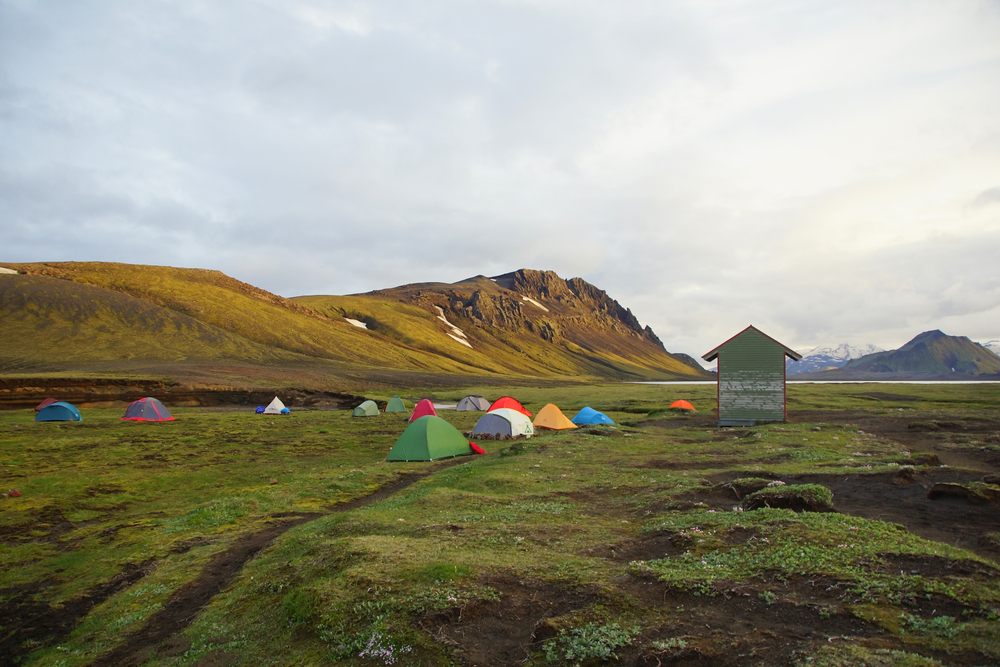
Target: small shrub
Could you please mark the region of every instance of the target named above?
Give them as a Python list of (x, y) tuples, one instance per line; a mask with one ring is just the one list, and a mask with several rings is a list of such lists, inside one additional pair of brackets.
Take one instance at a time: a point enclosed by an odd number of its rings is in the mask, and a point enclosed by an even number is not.
[(769, 590), (758, 594), (758, 597), (762, 600), (769, 606), (775, 603), (778, 598), (776, 594)]
[(678, 637), (673, 637), (665, 640), (657, 640), (650, 643), (651, 647), (656, 651), (661, 653), (666, 652), (670, 652), (687, 648), (688, 642), (682, 638)]
[(302, 624), (310, 620), (314, 615), (319, 605), (319, 600), (313, 591), (306, 589), (302, 589), (289, 592), (284, 597), (282, 603), (282, 608), (290, 626)]
[(920, 617), (906, 613), (899, 615), (904, 627), (910, 631), (917, 634), (928, 634), (935, 635), (947, 638), (951, 638), (964, 629), (965, 624), (955, 624), (955, 618), (950, 616), (938, 616), (926, 620)]
[(544, 646), (545, 655), (548, 662), (563, 660), (570, 662), (579, 667), (583, 661), (592, 658), (604, 660), (611, 658), (618, 659), (615, 650), (630, 645), (639, 631), (638, 627), (623, 629), (616, 623), (601, 625), (592, 622), (578, 628), (560, 631), (559, 636), (546, 642)]

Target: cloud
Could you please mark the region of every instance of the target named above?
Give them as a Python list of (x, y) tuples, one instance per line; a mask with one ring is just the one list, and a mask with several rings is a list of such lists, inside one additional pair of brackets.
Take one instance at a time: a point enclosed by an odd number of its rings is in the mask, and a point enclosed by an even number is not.
[(925, 328), (948, 327), (972, 338), (997, 339), (994, 261), (983, 249), (995, 247), (1000, 224), (996, 183), (1000, 182), (1000, 9), (991, 3), (736, 2), (732, 3), (462, 2), (294, 2), (139, 4), (110, 1), (80, 4), (0, 3), (0, 227), (4, 261), (89, 259), (216, 268), (280, 294), (359, 292), (408, 282), (453, 280), (529, 267), (585, 277), (628, 306), (674, 350), (701, 354), (752, 322), (795, 348), (848, 341), (894, 347)]
[(1000, 187), (992, 187), (981, 192), (973, 199), (972, 206), (977, 207), (988, 206), (992, 204), (1000, 203)]

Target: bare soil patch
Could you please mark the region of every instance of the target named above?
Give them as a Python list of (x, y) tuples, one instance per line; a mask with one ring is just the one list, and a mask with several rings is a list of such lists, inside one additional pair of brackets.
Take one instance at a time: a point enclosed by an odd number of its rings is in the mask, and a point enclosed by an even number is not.
[(472, 603), (461, 609), (454, 609), (429, 616), (421, 621), (421, 626), (439, 642), (455, 647), (456, 656), (467, 664), (479, 667), (503, 667), (522, 663), (539, 643), (555, 635), (558, 631), (547, 621), (589, 605), (594, 599), (593, 593), (563, 588), (548, 582), (523, 580), (510, 576), (485, 577), (483, 582), (500, 592), (500, 601)]

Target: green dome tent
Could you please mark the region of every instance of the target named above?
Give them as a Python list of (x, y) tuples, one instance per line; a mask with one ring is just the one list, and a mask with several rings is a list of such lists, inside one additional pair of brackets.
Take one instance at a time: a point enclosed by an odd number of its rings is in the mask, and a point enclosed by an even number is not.
[(377, 405), (373, 400), (366, 400), (354, 409), (352, 416), (354, 417), (367, 416), (379, 416), (379, 411)]
[(445, 420), (439, 417), (428, 415), (419, 418), (410, 424), (396, 442), (387, 456), (386, 461), (431, 461), (465, 455), (470, 455), (474, 453), (470, 443), (457, 429)]
[(402, 400), (395, 394), (388, 402), (385, 409), (385, 413), (408, 413)]

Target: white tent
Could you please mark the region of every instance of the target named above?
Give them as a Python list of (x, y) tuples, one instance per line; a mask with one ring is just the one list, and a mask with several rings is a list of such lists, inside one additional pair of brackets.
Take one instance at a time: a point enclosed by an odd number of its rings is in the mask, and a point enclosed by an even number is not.
[(265, 409), (263, 414), (282, 414), (282, 410), (286, 410), (285, 406), (280, 399), (276, 396)]

